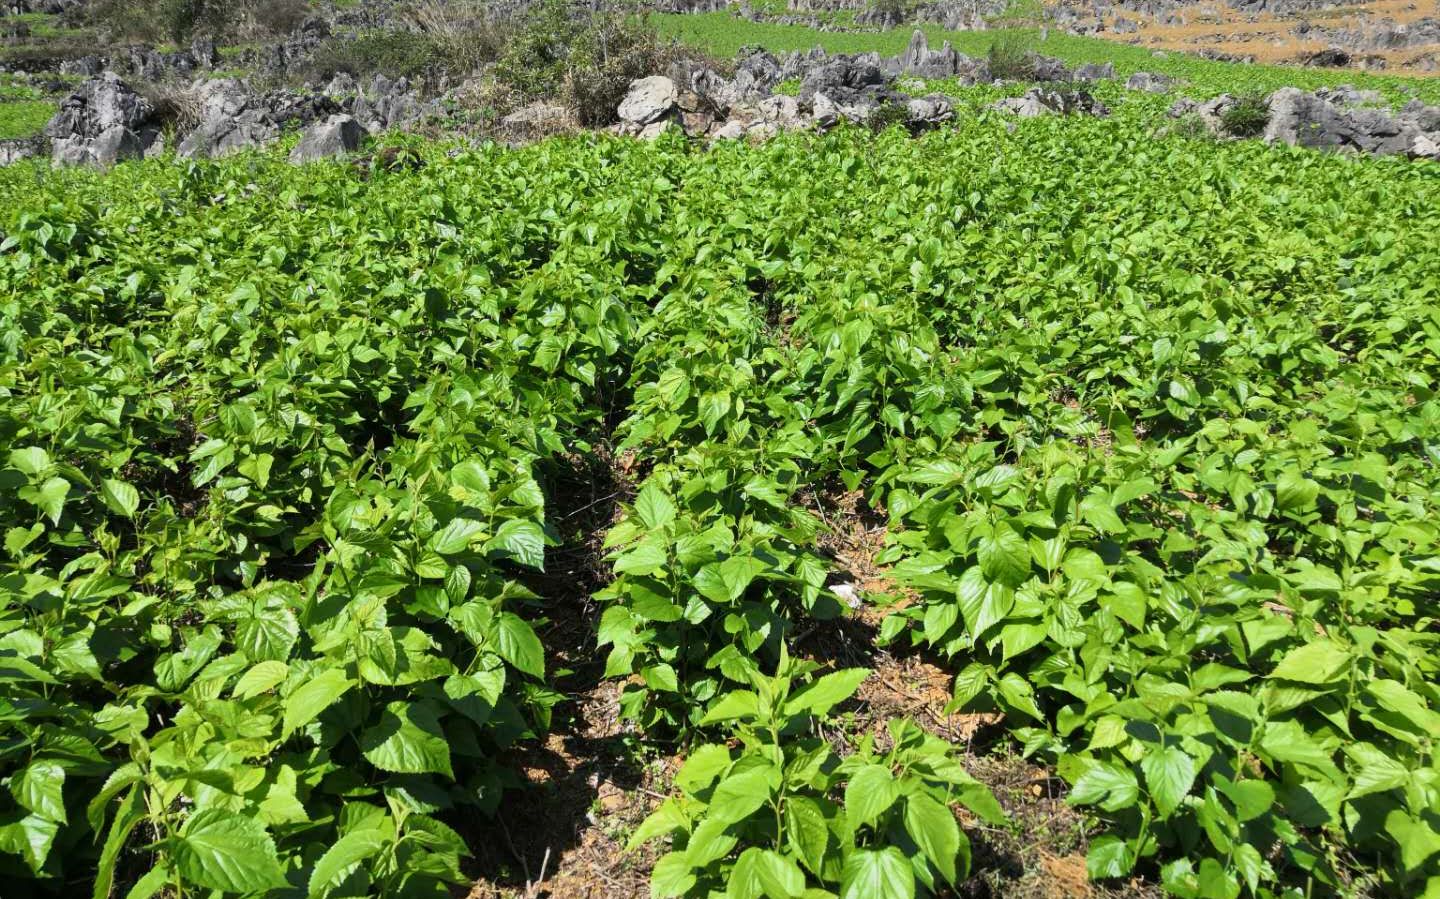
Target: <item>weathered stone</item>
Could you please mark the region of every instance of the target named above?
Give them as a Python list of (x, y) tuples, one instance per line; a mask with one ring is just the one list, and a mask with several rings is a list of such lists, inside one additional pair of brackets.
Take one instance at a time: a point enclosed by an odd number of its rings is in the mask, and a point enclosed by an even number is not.
[(1152, 93), (1166, 93), (1175, 85), (1174, 79), (1164, 75), (1141, 71), (1133, 74), (1127, 79), (1126, 84), (1127, 89), (1137, 91)]
[(801, 116), (799, 101), (794, 97), (786, 95), (776, 95), (766, 99), (759, 104), (758, 110), (763, 121), (782, 129), (791, 129), (800, 127), (805, 123)]
[(108, 73), (102, 77), (85, 81), (63, 102), (60, 109), (44, 128), (45, 135), (58, 140), (76, 138), (93, 139), (117, 126), (135, 131), (142, 127), (154, 111), (151, 103), (128, 86), (113, 73)]
[(358, 149), (364, 136), (364, 130), (351, 115), (333, 115), (308, 127), (290, 154), (289, 161), (293, 164), (300, 164), (323, 159), (339, 157)]
[(670, 115), (675, 107), (678, 98), (676, 86), (670, 78), (656, 75), (633, 81), (625, 97), (619, 105), (618, 114), (622, 121), (641, 126), (652, 124)]
[(52, 151), (52, 165), (91, 165), (101, 167), (109, 167), (122, 160), (143, 158), (144, 148), (139, 137), (123, 125), (115, 125), (93, 138), (75, 137), (54, 140)]
[(840, 120), (840, 111), (837, 105), (824, 93), (816, 93), (812, 100), (812, 119), (815, 125), (822, 130), (835, 126)]
[(908, 122), (914, 128), (933, 128), (951, 120), (955, 117), (954, 107), (949, 98), (937, 93), (921, 98), (910, 99), (906, 105)]
[(712, 139), (721, 140), (738, 140), (745, 137), (749, 126), (746, 122), (735, 119), (726, 122), (714, 130), (711, 135)]
[(501, 121), (501, 125), (507, 129), (540, 132), (562, 130), (573, 125), (573, 114), (566, 108), (557, 104), (541, 101), (528, 105), (505, 116)]
[(1109, 116), (1110, 110), (1085, 90), (1050, 90), (1042, 88), (1031, 88), (1022, 97), (1001, 99), (992, 108), (1024, 118), (1051, 115), (1088, 115), (1100, 117)]
[(1102, 64), (1085, 64), (1076, 69), (1073, 75), (1073, 80), (1077, 81), (1092, 82), (1102, 80), (1113, 79), (1115, 75), (1114, 67), (1112, 63), (1107, 62)]

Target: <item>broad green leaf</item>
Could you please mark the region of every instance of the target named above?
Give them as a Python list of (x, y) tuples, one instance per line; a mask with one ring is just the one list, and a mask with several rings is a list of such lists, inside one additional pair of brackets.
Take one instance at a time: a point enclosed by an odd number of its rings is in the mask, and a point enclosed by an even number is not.
[(273, 840), (258, 821), (237, 813), (215, 808), (199, 810), (187, 820), (179, 835), (172, 840), (170, 846), (171, 857), (179, 873), (191, 884), (217, 890), (242, 893), (284, 887), (286, 883)]
[(1139, 785), (1133, 771), (1098, 762), (1091, 765), (1075, 782), (1068, 796), (1070, 803), (1082, 805), (1097, 805), (1105, 811), (1114, 812), (1134, 805), (1139, 797)]
[(1132, 870), (1135, 860), (1130, 848), (1126, 841), (1116, 836), (1107, 834), (1099, 837), (1092, 841), (1086, 859), (1087, 874), (1093, 880), (1100, 880), (1125, 876)]
[(1272, 786), (1264, 780), (1254, 779), (1246, 779), (1233, 782), (1222, 778), (1216, 782), (1217, 788), (1234, 803), (1237, 818), (1242, 822), (1256, 819), (1270, 811), (1275, 801), (1275, 792)]
[(429, 701), (413, 702), (396, 701), (388, 704), (379, 720), (362, 733), (359, 742), (364, 757), (382, 771), (414, 774), (435, 773), (453, 777), (449, 743), (440, 725), (436, 706)]
[(1195, 760), (1177, 746), (1169, 745), (1162, 748), (1148, 747), (1140, 763), (1146, 779), (1147, 790), (1162, 816), (1168, 816), (1177, 808), (1193, 786), (1196, 775)]
[(1279, 508), (1285, 511), (1307, 511), (1315, 506), (1319, 493), (1319, 485), (1296, 471), (1288, 470), (1278, 478), (1276, 488), (1276, 497)]
[(499, 655), (519, 670), (538, 678), (544, 678), (544, 652), (542, 644), (528, 623), (513, 613), (503, 612), (495, 618), (495, 647)]
[(655, 899), (670, 899), (687, 895), (696, 882), (692, 867), (683, 852), (672, 852), (658, 859), (651, 873), (650, 880), (651, 896)]
[(112, 891), (117, 863), (131, 832), (145, 819), (142, 788), (133, 787), (120, 803), (105, 839), (97, 865), (95, 879), (92, 885), (92, 899), (108, 899)]
[(58, 823), (66, 823), (67, 818), (63, 797), (63, 790), (66, 778), (65, 770), (58, 762), (43, 760), (33, 761), (10, 779), (10, 791), (18, 804), (31, 812)]
[(712, 795), (708, 811), (711, 818), (722, 822), (733, 823), (743, 820), (769, 801), (772, 788), (770, 780), (771, 773), (768, 769), (754, 768), (727, 777), (720, 782)]
[(1351, 655), (1332, 640), (1318, 639), (1289, 651), (1269, 674), (1271, 678), (1310, 684), (1327, 684), (1340, 679), (1346, 672), (1351, 662)]
[(946, 806), (926, 794), (916, 793), (906, 797), (904, 816), (906, 830), (928, 859), (949, 883), (956, 884), (967, 876), (969, 867), (968, 844), (960, 830), (954, 816)]
[(23, 816), (10, 816), (11, 820), (0, 826), (0, 852), (21, 857), (32, 872), (38, 874), (46, 862), (60, 827), (59, 823), (47, 817), (34, 813)]
[(694, 749), (675, 776), (675, 785), (690, 793), (696, 793), (712, 784), (731, 764), (731, 753), (729, 747), (719, 744), (706, 744)]
[(787, 717), (806, 712), (816, 715), (825, 715), (837, 704), (851, 697), (870, 673), (869, 669), (855, 668), (833, 672), (820, 677), (791, 694), (785, 703), (784, 712)]
[(655, 542), (643, 541), (620, 556), (614, 564), (614, 569), (617, 574), (655, 575), (664, 571), (670, 562), (666, 550)]
[(45, 473), (50, 469), (51, 463), (49, 455), (43, 448), (35, 446), (10, 450), (7, 457), (9, 466), (31, 477), (36, 477)]
[(1031, 558), (1029, 547), (1024, 538), (1007, 523), (1002, 522), (995, 525), (990, 536), (980, 539), (977, 551), (977, 556), (981, 570), (989, 581), (1017, 587), (1030, 578)]
[(285, 698), (282, 733), (286, 737), (303, 727), (330, 706), (356, 684), (337, 669), (329, 668), (304, 682)]
[(1345, 752), (1351, 761), (1347, 767), (1354, 783), (1347, 798), (1353, 799), (1372, 794), (1402, 788), (1413, 781), (1416, 774), (1394, 757), (1367, 743), (1356, 743), (1345, 746)]
[(786, 799), (784, 809), (785, 834), (788, 847), (812, 873), (820, 874), (830, 836), (830, 832), (823, 811), (815, 801), (801, 794)]
[(852, 827), (873, 823), (894, 804), (900, 794), (900, 788), (889, 768), (878, 764), (870, 764), (859, 769), (852, 776), (845, 789), (845, 810)]
[(502, 523), (495, 534), (486, 545), (487, 551), (499, 553), (523, 565), (544, 572), (545, 539), (544, 530), (537, 522), (521, 519), (509, 519)]
[(805, 886), (805, 877), (795, 863), (771, 850), (753, 846), (742, 852), (732, 868), (727, 884), (727, 898), (732, 899), (759, 899), (764, 896), (770, 899), (791, 899), (800, 895)]
[(24, 487), (18, 492), (21, 497), (37, 507), (51, 520), (52, 524), (58, 525), (71, 487), (68, 481), (59, 477), (51, 477), (38, 487)]
[(314, 899), (324, 896), (331, 887), (339, 884), (363, 863), (379, 854), (389, 842), (383, 831), (363, 829), (346, 834), (332, 844), (316, 862), (308, 882), (307, 896)]
[(636, 512), (645, 526), (653, 531), (662, 528), (675, 520), (677, 509), (673, 502), (656, 482), (649, 480), (636, 497), (635, 506)]
[(282, 661), (287, 658), (299, 635), (299, 626), (294, 614), (282, 605), (272, 603), (256, 614), (243, 618), (237, 623), (234, 635), (234, 644), (250, 661)]
[(858, 849), (853, 851), (846, 857), (841, 876), (840, 899), (914, 899), (916, 892), (914, 875), (909, 862), (898, 848), (890, 846), (880, 850)]
[(138, 509), (140, 498), (137, 489), (129, 483), (112, 479), (104, 479), (101, 484), (101, 498), (108, 509), (127, 518), (133, 517)]
[(735, 556), (720, 562), (706, 565), (698, 572), (693, 581), (695, 587), (704, 596), (714, 601), (724, 603), (735, 601), (743, 594), (755, 577), (765, 571), (768, 566), (760, 560), (750, 556)]
[(234, 697), (238, 699), (248, 699), (272, 689), (285, 681), (289, 670), (285, 662), (270, 660), (260, 662), (251, 667), (237, 682), (233, 690)]
[(471, 519), (457, 518), (452, 520), (431, 538), (431, 547), (435, 552), (445, 555), (453, 555), (467, 551), (472, 543), (486, 531), (485, 523)]

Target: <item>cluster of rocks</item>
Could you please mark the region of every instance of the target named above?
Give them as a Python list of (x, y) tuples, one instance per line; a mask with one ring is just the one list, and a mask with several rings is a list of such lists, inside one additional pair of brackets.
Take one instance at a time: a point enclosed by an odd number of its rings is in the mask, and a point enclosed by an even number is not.
[(112, 73), (104, 77), (87, 81), (62, 103), (61, 108), (45, 127), (44, 134), (52, 140), (52, 161), (57, 164), (90, 164), (107, 165), (123, 159), (140, 158), (159, 138), (160, 130), (151, 124), (154, 108), (150, 101), (132, 90)]
[(1086, 115), (1098, 117), (1108, 116), (1111, 112), (1106, 106), (1084, 90), (1072, 89), (1050, 89), (1037, 87), (1029, 90), (1021, 97), (1003, 99), (995, 103), (992, 108), (1026, 118), (1054, 115)]
[(1293, 35), (1304, 40), (1321, 40), (1335, 47), (1359, 52), (1397, 50), (1440, 45), (1440, 19), (1427, 17), (1408, 23), (1398, 23), (1389, 18), (1370, 21), (1362, 20), (1349, 27), (1328, 27), (1303, 20), (1293, 28)]
[(221, 64), (221, 58), (215, 43), (208, 39), (197, 39), (190, 47), (172, 52), (162, 52), (146, 46), (133, 46), (121, 48), (109, 56), (89, 55), (63, 61), (59, 66), (60, 74), (92, 78), (107, 72), (112, 72), (121, 76), (156, 82), (169, 78), (189, 77), (198, 72), (214, 69)]
[[(811, 127), (826, 129), (843, 122), (867, 123), (884, 108), (894, 108), (909, 126), (917, 130), (935, 127), (955, 117), (951, 100), (939, 94), (921, 98), (906, 97), (890, 89), (877, 68), (837, 62), (803, 83), (800, 95), (773, 94), (755, 102), (745, 101), (729, 82), (717, 85), (712, 78), (694, 78), (683, 88), (668, 76), (658, 75), (634, 81), (618, 110), (621, 121), (616, 131), (649, 139), (671, 130), (679, 130), (690, 136), (714, 139), (763, 139), (783, 131)], [(694, 88), (720, 88), (703, 93)]]
[[(819, 48), (778, 57), (760, 50), (743, 55), (729, 80), (706, 66), (676, 65), (669, 73), (636, 80), (619, 107), (617, 132), (649, 139), (674, 128), (690, 136), (715, 139), (764, 138), (780, 131), (811, 127), (826, 129), (842, 122), (871, 123), (878, 114), (889, 122), (903, 122), (914, 132), (933, 128), (955, 118), (954, 101), (941, 94), (913, 97), (894, 88), (897, 77), (956, 78), (967, 84), (994, 82), (987, 60), (969, 58), (946, 43), (932, 50), (924, 33), (917, 29), (905, 51), (896, 56), (829, 54)], [(1111, 64), (1083, 66), (1073, 70), (1054, 58), (1032, 55), (1026, 63), (1033, 80), (1062, 85), (1056, 88), (1033, 88), (1022, 97), (1001, 100), (993, 108), (1023, 117), (1050, 115), (1109, 115), (1109, 110), (1077, 84), (1115, 77)], [(529, 123), (542, 114), (537, 108), (529, 108), (511, 118), (516, 126)], [(799, 80), (799, 89), (794, 96), (773, 93), (781, 82)]]
[[(1379, 156), (1403, 155), (1411, 158), (1440, 160), (1440, 106), (1430, 106), (1413, 99), (1397, 113), (1388, 111), (1380, 94), (1345, 86), (1308, 92), (1289, 87), (1274, 91), (1265, 101), (1266, 122), (1261, 136), (1264, 141), (1331, 151), (1351, 152)], [(1193, 117), (1218, 136), (1226, 136), (1226, 114), (1242, 102), (1226, 94), (1201, 103), (1182, 97), (1168, 111), (1172, 118)]]
[(744, 0), (737, 4), (730, 0), (650, 0), (647, 7), (665, 13), (703, 13), (732, 11), (749, 20), (781, 25), (797, 25), (824, 31), (889, 29), (909, 24), (933, 24), (952, 30), (979, 30), (987, 27), (987, 18), (1001, 14), (1006, 10), (1009, 0), (924, 0), (903, 4), (878, 4), (868, 0), (788, 0), (783, 9), (777, 9), (773, 3), (754, 3)]
[[(188, 158), (220, 158), (245, 149), (260, 148), (276, 140), (288, 126), (302, 129), (302, 138), (290, 157), (297, 163), (356, 150), (368, 129), (347, 108), (362, 106), (363, 95), (349, 97), (343, 102), (325, 94), (278, 91), (264, 94), (251, 93), (238, 79), (225, 78), (199, 82), (186, 95), (170, 101), (172, 106), (188, 106), (196, 121), (176, 146), (177, 155)], [(129, 87), (115, 72), (82, 82), (46, 126), (43, 134), (50, 139), (53, 164), (106, 166), (155, 153), (164, 148), (163, 125), (155, 104)], [(370, 120), (389, 126), (383, 118)]]

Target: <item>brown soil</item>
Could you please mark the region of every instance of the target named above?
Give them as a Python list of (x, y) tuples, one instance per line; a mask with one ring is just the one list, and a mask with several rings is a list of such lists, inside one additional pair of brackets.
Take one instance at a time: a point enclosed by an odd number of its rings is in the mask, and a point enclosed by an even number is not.
[[(1183, 24), (1164, 24), (1159, 17), (1121, 10), (1104, 18), (1108, 29), (1096, 35), (1101, 38), (1157, 49), (1187, 52), (1208, 49), (1238, 55), (1254, 56), (1257, 62), (1272, 64), (1294, 63), (1305, 56), (1326, 49), (1328, 44), (1323, 40), (1300, 39), (1293, 29), (1303, 21), (1327, 28), (1354, 27), (1367, 21), (1391, 20), (1403, 24), (1427, 17), (1440, 16), (1440, 4), (1432, 0), (1374, 0), (1289, 15), (1243, 13), (1214, 0), (1175, 11), (1185, 19)], [(1440, 77), (1440, 71), (1429, 71), (1412, 64), (1426, 52), (1440, 52), (1440, 46), (1420, 46), (1394, 50), (1370, 51), (1350, 51), (1355, 58), (1374, 56), (1384, 59), (1386, 73)], [(1115, 32), (1112, 25), (1118, 17), (1137, 23), (1140, 29), (1132, 33)]]

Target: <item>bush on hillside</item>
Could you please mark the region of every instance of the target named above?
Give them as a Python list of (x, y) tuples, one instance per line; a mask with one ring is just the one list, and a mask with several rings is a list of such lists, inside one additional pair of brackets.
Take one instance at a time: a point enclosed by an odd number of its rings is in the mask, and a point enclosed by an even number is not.
[(307, 68), (308, 77), (317, 81), (326, 80), (342, 72), (358, 77), (380, 73), (392, 77), (415, 77), (442, 66), (444, 59), (442, 45), (432, 35), (403, 31), (384, 31), (364, 34), (354, 38), (333, 37), (317, 48), (312, 55)]
[(634, 79), (662, 72), (677, 58), (678, 46), (663, 39), (645, 16), (615, 8), (577, 15), (565, 0), (545, 0), (530, 11), (512, 36), (496, 68), (496, 77), (527, 101), (549, 96), (573, 108), (581, 125), (602, 126), (616, 122), (616, 109)]
[(1025, 41), (1015, 34), (998, 34), (991, 43), (987, 55), (987, 62), (992, 77), (1005, 80), (1028, 81), (1033, 80), (1035, 72), (1030, 50)]
[(1226, 134), (1239, 138), (1256, 137), (1263, 133), (1269, 122), (1269, 109), (1265, 97), (1261, 95), (1248, 95), (1238, 99), (1235, 104), (1220, 114), (1221, 125)]
[(410, 20), (417, 30), (431, 39), (445, 68), (460, 75), (467, 75), (498, 59), (504, 48), (508, 35), (508, 24), (492, 18), (483, 0), (423, 0), (410, 9)]

